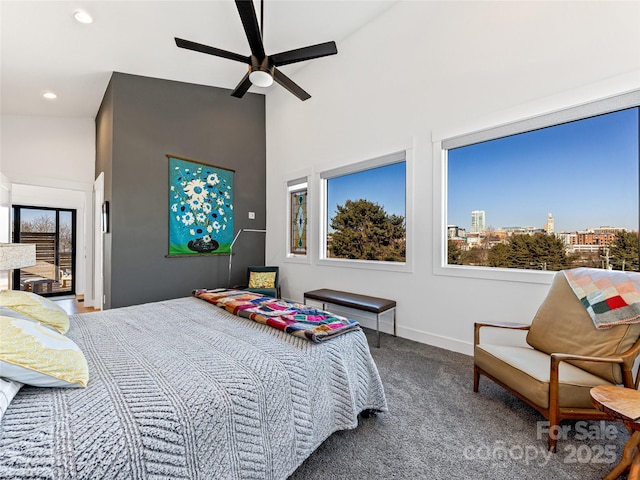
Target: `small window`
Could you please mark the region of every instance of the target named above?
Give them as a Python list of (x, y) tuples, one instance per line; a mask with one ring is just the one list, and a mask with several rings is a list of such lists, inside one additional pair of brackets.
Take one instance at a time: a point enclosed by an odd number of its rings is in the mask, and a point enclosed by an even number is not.
[(407, 260), (407, 224), (406, 185), (407, 167), (405, 151), (321, 173), (325, 203), (325, 211), (322, 243), (321, 259), (340, 260), (348, 260), (360, 262), (382, 262), (392, 264), (404, 264)]
[(289, 223), (290, 227), (289, 232), (289, 255), (307, 255), (308, 219), (308, 196), (307, 181), (293, 181), (288, 185), (289, 199)]

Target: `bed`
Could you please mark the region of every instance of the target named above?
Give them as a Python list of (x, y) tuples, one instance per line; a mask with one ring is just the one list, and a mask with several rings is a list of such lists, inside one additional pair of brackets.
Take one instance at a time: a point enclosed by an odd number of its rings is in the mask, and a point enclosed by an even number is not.
[(319, 344), (230, 313), (193, 296), (184, 298), (71, 316), (71, 327), (65, 335), (74, 341), (86, 356), (90, 376), (87, 388), (48, 388), (24, 386), (11, 402), (0, 422), (0, 478), (111, 479), (163, 478), (180, 479), (285, 479), (334, 431), (357, 428), (360, 412), (388, 410), (383, 388), (363, 332), (358, 329)]

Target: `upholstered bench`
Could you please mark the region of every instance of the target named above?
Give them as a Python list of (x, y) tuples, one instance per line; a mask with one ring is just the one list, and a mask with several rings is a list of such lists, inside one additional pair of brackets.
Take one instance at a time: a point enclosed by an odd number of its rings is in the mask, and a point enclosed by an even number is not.
[(393, 335), (396, 336), (396, 320), (395, 316), (396, 308), (396, 301), (383, 298), (329, 289), (320, 289), (311, 291), (304, 292), (304, 302), (310, 299), (322, 302), (323, 309), (326, 309), (326, 304), (328, 303), (345, 307), (351, 308), (376, 314), (377, 347), (380, 348), (380, 334), (379, 323), (381, 314), (393, 309)]

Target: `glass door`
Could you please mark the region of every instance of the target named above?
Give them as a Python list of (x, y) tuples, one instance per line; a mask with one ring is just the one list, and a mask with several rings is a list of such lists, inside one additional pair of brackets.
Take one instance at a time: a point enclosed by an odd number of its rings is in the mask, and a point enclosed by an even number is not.
[(71, 209), (19, 206), (13, 206), (13, 242), (18, 243), (28, 243), (36, 245), (36, 265), (14, 271), (13, 288), (32, 292), (45, 296), (66, 295), (75, 294), (75, 230), (76, 210)]

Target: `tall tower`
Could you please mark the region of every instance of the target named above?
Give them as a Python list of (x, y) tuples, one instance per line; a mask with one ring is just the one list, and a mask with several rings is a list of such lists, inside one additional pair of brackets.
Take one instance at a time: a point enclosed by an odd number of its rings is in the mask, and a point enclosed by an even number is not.
[(547, 223), (546, 224), (544, 230), (545, 230), (547, 234), (553, 234), (554, 232), (554, 221), (552, 213), (548, 213)]
[(471, 212), (471, 233), (485, 233), (485, 210), (476, 210)]

